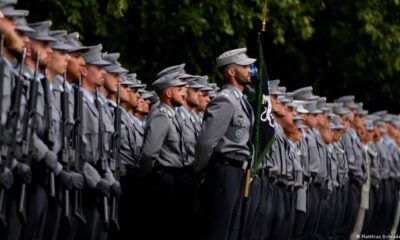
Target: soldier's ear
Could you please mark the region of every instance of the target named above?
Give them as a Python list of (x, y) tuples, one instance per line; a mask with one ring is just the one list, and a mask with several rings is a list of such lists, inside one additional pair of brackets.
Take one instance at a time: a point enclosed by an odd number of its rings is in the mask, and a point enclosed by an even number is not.
[(235, 76), (235, 69), (232, 67), (228, 67), (227, 72), (228, 76), (232, 77)]
[(87, 71), (86, 67), (82, 67), (81, 69), (81, 73), (82, 77), (86, 77), (88, 72)]

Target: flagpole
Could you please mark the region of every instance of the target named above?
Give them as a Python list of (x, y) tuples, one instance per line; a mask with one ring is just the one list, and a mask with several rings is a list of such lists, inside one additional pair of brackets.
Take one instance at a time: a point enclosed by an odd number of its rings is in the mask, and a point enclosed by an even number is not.
[[(243, 188), (243, 195), (240, 219), (239, 238), (239, 239), (243, 240), (247, 237), (245, 236), (246, 231), (247, 213), (248, 203), (250, 192), (250, 187), (252, 171), (252, 166), (251, 161), (247, 166), (245, 173), (245, 180)], [(258, 32), (258, 41), (261, 41), (261, 32), (265, 32), (266, 28), (266, 24), (268, 20), (268, 5), (267, 0), (265, 0), (263, 8), (262, 23), (260, 32)], [(256, 151), (258, 151), (258, 147), (256, 144), (255, 160), (257, 160), (259, 153)], [(257, 107), (257, 112), (261, 111), (258, 108), (260, 107)], [(256, 129), (256, 131), (258, 130), (260, 129)]]

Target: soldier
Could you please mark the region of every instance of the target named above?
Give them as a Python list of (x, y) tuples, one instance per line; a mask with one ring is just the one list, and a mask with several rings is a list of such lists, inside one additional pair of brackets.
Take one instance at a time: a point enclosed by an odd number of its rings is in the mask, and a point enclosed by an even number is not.
[[(78, 232), (78, 239), (106, 239), (106, 234), (103, 227), (108, 222), (105, 217), (108, 213), (104, 212), (107, 208), (107, 198), (110, 194), (110, 183), (109, 179), (110, 171), (104, 147), (101, 143), (104, 137), (102, 131), (104, 127), (102, 119), (104, 112), (98, 98), (96, 99), (96, 89), (100, 87), (104, 82), (104, 77), (105, 73), (104, 66), (111, 64), (103, 59), (101, 53), (102, 45), (97, 45), (89, 48), (83, 55), (86, 65), (82, 73), (82, 85), (81, 89), (83, 97), (83, 104), (82, 109), (83, 113), (82, 120), (82, 126), (83, 126), (81, 139), (84, 162), (83, 168), (87, 186), (82, 193), (83, 208), (87, 223), (86, 225), (80, 225)], [(98, 205), (99, 202), (103, 203)]]
[[(139, 197), (135, 194), (137, 187), (137, 175), (139, 167), (139, 155), (140, 149), (136, 144), (135, 133), (135, 129), (133, 125), (133, 121), (130, 117), (128, 111), (133, 107), (138, 105), (139, 97), (138, 88), (142, 88), (142, 85), (129, 80), (128, 75), (122, 77), (120, 92), (120, 113), (115, 112), (115, 116), (117, 120), (117, 114), (121, 114), (119, 116), (121, 127), (119, 138), (120, 139), (119, 150), (121, 165), (120, 163), (121, 187), (123, 193), (120, 200), (119, 209), (120, 223), (121, 229), (118, 235), (112, 235), (110, 239), (123, 239), (131, 237), (130, 233), (131, 231), (130, 225), (133, 221), (133, 216), (137, 218), (135, 210), (137, 206), (135, 198)], [(114, 147), (118, 147), (115, 144)]]
[(253, 147), (251, 141), (251, 136), (253, 127), (254, 115), (250, 105), (243, 97), (244, 85), (251, 83), (250, 74), (250, 64), (254, 63), (256, 59), (249, 58), (246, 54), (246, 49), (242, 48), (229, 51), (222, 54), (217, 58), (217, 66), (220, 68), (223, 75), (225, 84), (224, 88), (209, 104), (204, 115), (202, 129), (199, 135), (196, 147), (196, 171), (204, 171), (207, 167), (208, 171), (205, 180), (205, 201), (206, 227), (204, 231), (205, 239), (238, 239), (239, 235), (240, 213), (242, 198), (242, 189), (244, 181), (244, 171), (249, 163), (251, 165), (252, 159)]
[[(359, 163), (363, 161), (363, 153), (361, 144), (356, 132), (354, 128), (354, 122), (356, 110), (358, 106), (354, 101), (355, 97), (350, 95), (351, 96), (344, 96), (340, 98), (335, 100), (335, 102), (343, 103), (343, 106), (347, 109), (348, 113), (348, 120), (350, 124), (347, 130), (343, 135), (341, 140), (345, 148), (345, 151), (348, 158), (349, 174), (350, 182), (349, 186), (348, 199), (346, 207), (345, 224), (347, 228), (344, 235), (349, 236), (355, 223), (356, 218), (360, 203), (361, 195), (361, 187), (363, 182), (362, 177), (362, 170)], [(359, 125), (362, 127), (362, 124)]]
[[(274, 124), (275, 130), (275, 140), (272, 145), (269, 153), (267, 154), (266, 159), (265, 168), (267, 172), (266, 174), (270, 181), (273, 185), (271, 187), (273, 196), (271, 204), (276, 207), (273, 208), (271, 212), (271, 219), (267, 222), (271, 224), (266, 226), (266, 238), (280, 238), (282, 233), (286, 235), (288, 233), (284, 231), (285, 225), (284, 220), (286, 211), (283, 198), (286, 190), (285, 184), (281, 183), (278, 187), (278, 181), (282, 181), (286, 175), (287, 164), (285, 150), (285, 138), (282, 126), (276, 123)], [(286, 114), (285, 108), (279, 99), (284, 93), (279, 90), (279, 86), (280, 80), (273, 80), (268, 82), (269, 91), (270, 95), (273, 115), (274, 119), (283, 118)]]
[[(66, 190), (70, 191), (72, 187), (82, 189), (84, 180), (82, 175), (78, 173), (69, 171), (69, 152), (67, 157), (63, 160), (63, 151), (69, 151), (70, 147), (69, 141), (64, 141), (64, 138), (70, 138), (70, 133), (73, 126), (72, 118), (73, 120), (73, 112), (68, 111), (74, 108), (68, 98), (66, 106), (69, 109), (64, 111), (61, 94), (65, 89), (59, 84), (60, 80), (55, 80), (60, 78), (65, 72), (70, 58), (68, 51), (73, 48), (63, 42), (67, 32), (59, 29), (59, 31), (51, 31), (50, 34), (56, 41), (51, 42), (49, 45), (53, 51), (52, 55), (46, 70), (50, 90), (49, 97), (52, 106), (55, 111), (52, 116), (57, 120), (53, 122), (55, 131), (60, 134), (55, 135), (56, 140), (59, 144), (53, 146), (53, 150), (59, 155), (58, 161), (63, 165), (63, 169), (70, 175), (71, 181), (70, 185), (61, 184), (57, 182), (56, 185), (55, 200), (49, 202), (49, 206), (46, 219), (46, 224), (44, 234), (44, 238), (49, 239), (57, 239), (60, 224), (65, 220), (69, 221), (69, 219), (61, 219), (62, 210), (66, 211), (64, 205), (70, 201), (64, 199), (70, 196), (65, 196)], [(68, 120), (66, 125), (62, 120), (64, 117)], [(60, 133), (64, 130), (63, 134)]]
[(303, 149), (307, 149), (307, 154), (303, 153), (301, 158), (303, 163), (303, 168), (306, 172), (304, 177), (307, 182), (307, 194), (308, 198), (307, 200), (305, 221), (303, 231), (300, 235), (305, 238), (311, 238), (315, 236), (319, 219), (320, 211), (319, 207), (320, 203), (320, 198), (321, 184), (316, 183), (316, 177), (319, 171), (320, 165), (320, 157), (316, 137), (316, 132), (315, 128), (316, 124), (316, 114), (321, 113), (316, 108), (316, 104), (317, 96), (313, 95), (312, 91), (312, 87), (306, 87), (295, 90), (293, 93), (294, 100), (304, 102), (303, 107), (305, 111), (298, 111), (304, 116), (304, 123), (307, 127), (305, 134), (305, 140)]
[[(52, 91), (48, 80), (45, 76), (45, 71), (52, 55), (52, 49), (48, 46), (49, 42), (55, 41), (55, 39), (49, 36), (49, 31), (50, 21), (36, 22), (28, 25), (36, 31), (31, 33), (27, 33), (30, 39), (30, 45), (31, 57), (26, 59), (25, 76), (31, 79), (29, 98), (29, 105), (34, 106), (33, 112), (35, 113), (33, 117), (36, 124), (35, 126), (26, 126), (33, 129), (33, 144), (32, 155), (33, 159), (32, 166), (33, 176), (32, 183), (28, 189), (27, 223), (24, 227), (22, 234), (21, 239), (41, 239), (46, 221), (46, 215), (48, 204), (48, 195), (54, 198), (54, 175), (57, 176), (57, 180), (64, 186), (70, 186), (72, 178), (70, 174), (63, 170), (62, 164), (59, 163), (57, 155), (59, 150), (60, 144), (57, 138), (59, 131), (60, 118), (54, 107), (54, 103)], [(37, 58), (39, 58), (39, 69), (37, 69), (38, 75), (36, 79), (34, 75), (35, 69), (35, 63)], [(32, 102), (36, 93), (37, 99), (36, 104)], [(35, 92), (34, 85), (37, 85), (37, 92)]]
[[(23, 115), (26, 107), (26, 99), (25, 94), (26, 85), (20, 77), (19, 72), (14, 69), (11, 63), (21, 58), (22, 53), (29, 39), (26, 38), (22, 32), (20, 35), (16, 28), (16, 19), (22, 19), (29, 14), (27, 10), (16, 10), (14, 5), (17, 1), (2, 1), (0, 4), (0, 23), (4, 42), (2, 46), (1, 61), (1, 89), (0, 93), (1, 97), (0, 108), (0, 145), (1, 149), (0, 164), (0, 191), (4, 196), (0, 204), (0, 239), (18, 239), (24, 222), (22, 218), (18, 218), (18, 199), (20, 195), (19, 189), (22, 183), (27, 184), (31, 181), (31, 170), (29, 166), (21, 161), (20, 147), (22, 132), (21, 124)], [(17, 83), (21, 84), (21, 94), (17, 96), (16, 88)]]
[[(186, 226), (185, 219), (182, 218), (188, 209), (184, 209), (184, 202), (189, 200), (190, 196), (186, 195), (190, 189), (190, 184), (193, 179), (193, 172), (186, 162), (184, 157), (186, 153), (183, 144), (183, 138), (182, 131), (174, 116), (176, 113), (174, 109), (182, 105), (186, 96), (186, 87), (187, 83), (179, 79), (180, 72), (172, 72), (156, 80), (152, 85), (160, 98), (160, 103), (152, 109), (147, 119), (140, 163), (141, 172), (145, 178), (147, 203), (148, 218), (146, 224), (152, 223), (152, 227), (151, 237), (172, 237), (176, 239), (187, 238), (184, 227), (182, 229), (177, 226)], [(145, 230), (150, 230), (147, 225)]]
[[(72, 128), (69, 128), (64, 130), (71, 142), (71, 147), (70, 151), (74, 152), (70, 158), (69, 164), (70, 166), (70, 171), (82, 174), (83, 159), (81, 158), (80, 143), (77, 139), (80, 138), (78, 130), (77, 130), (81, 124), (80, 117), (78, 113), (79, 109), (79, 101), (75, 102), (79, 92), (79, 85), (83, 69), (85, 66), (85, 62), (82, 56), (82, 52), (86, 52), (88, 48), (82, 45), (79, 41), (79, 34), (76, 32), (68, 34), (63, 40), (65, 44), (69, 45), (70, 47), (67, 51), (70, 58), (66, 70), (66, 74), (63, 76), (58, 75), (53, 83), (53, 88), (61, 93), (64, 92), (68, 94), (68, 104), (70, 107), (68, 111), (70, 116), (67, 121)], [(74, 186), (70, 199), (71, 207), (73, 214), (71, 210), (71, 215), (69, 222), (60, 224), (59, 234), (57, 239), (76, 239), (78, 228), (80, 224), (85, 223), (84, 217), (82, 213), (81, 198), (81, 191), (83, 187), (79, 188)]]

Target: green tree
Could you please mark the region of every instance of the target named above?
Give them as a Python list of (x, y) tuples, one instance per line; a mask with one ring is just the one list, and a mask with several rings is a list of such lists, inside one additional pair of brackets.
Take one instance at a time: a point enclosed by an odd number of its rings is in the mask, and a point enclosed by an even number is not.
[[(269, 0), (269, 20), (264, 40), (265, 57), (271, 78), (278, 78), (290, 89), (310, 85), (315, 87), (317, 94), (326, 95), (330, 100), (345, 94), (355, 94), (358, 100), (363, 101), (368, 109), (375, 110), (386, 107), (393, 111), (398, 111), (396, 101), (400, 96), (400, 91), (398, 78), (400, 74), (400, 5), (400, 0)], [(59, 28), (80, 32), (86, 45), (102, 43), (105, 51), (112, 52), (116, 51), (121, 52), (122, 63), (148, 83), (153, 82), (157, 72), (170, 65), (186, 62), (188, 73), (209, 75), (212, 81), (219, 81), (218, 72), (215, 66), (215, 58), (224, 51), (234, 48), (248, 46), (250, 55), (256, 56), (256, 37), (260, 27), (261, 12), (265, 0), (201, 0), (135, 0), (24, 0), (19, 3), (31, 11), (28, 21), (32, 22), (49, 18), (54, 21), (54, 29)]]

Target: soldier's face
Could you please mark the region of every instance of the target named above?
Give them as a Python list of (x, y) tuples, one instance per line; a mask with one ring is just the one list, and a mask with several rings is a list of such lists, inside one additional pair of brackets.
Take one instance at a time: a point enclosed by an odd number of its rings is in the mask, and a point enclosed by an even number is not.
[(197, 107), (199, 104), (200, 91), (197, 89), (188, 88), (187, 91), (187, 96), (186, 101), (189, 106), (193, 108), (193, 107)]
[(250, 84), (251, 82), (251, 78), (250, 71), (251, 73), (250, 66), (235, 65), (235, 78), (238, 84), (243, 85)]
[(185, 86), (181, 87), (171, 87), (171, 102), (176, 106), (180, 106), (184, 104), (185, 98), (187, 95), (187, 87)]
[(355, 111), (352, 109), (348, 108), (349, 112), (349, 120), (351, 124), (354, 120), (355, 115)]
[(77, 82), (79, 78), (82, 74), (83, 69), (85, 66), (85, 62), (80, 52), (73, 52), (69, 53), (70, 57), (70, 61), (68, 62), (67, 71), (67, 78), (72, 79), (73, 82)]
[(132, 88), (130, 94), (130, 104), (132, 108), (134, 108), (138, 107), (140, 98), (140, 94), (136, 88)]
[(208, 96), (208, 91), (200, 91), (199, 99), (199, 103), (198, 108), (197, 106), (198, 111), (205, 111), (205, 110), (207, 107), (210, 101), (209, 94)]
[(85, 78), (88, 83), (93, 86), (98, 87), (102, 86), (104, 82), (105, 71), (103, 67), (102, 66), (94, 65), (86, 65), (86, 70), (87, 74), (86, 74)]
[(30, 58), (31, 56), (31, 49), (29, 47), (30, 41), (29, 37), (27, 37), (24, 33), (20, 31), (16, 31), (16, 32), (18, 36), (21, 40), (23, 45), (23, 48), (26, 48), (26, 58)]
[(288, 122), (293, 122), (293, 119), (295, 115), (295, 112), (293, 108), (291, 107), (285, 106), (286, 111), (285, 118), (287, 118)]
[(118, 88), (118, 85), (121, 80), (120, 74), (116, 73), (108, 73), (108, 71), (105, 75), (105, 79), (104, 84), (105, 88), (111, 93), (116, 93)]
[(304, 122), (307, 126), (311, 127), (315, 127), (316, 125), (316, 116), (315, 114), (307, 113), (308, 114), (304, 114)]
[(120, 98), (121, 102), (130, 102), (130, 97), (131, 89), (126, 85), (121, 85), (120, 90)]
[[(40, 59), (39, 64), (42, 69), (46, 67), (50, 61), (52, 56), (53, 51), (49, 46), (48, 47), (49, 43), (45, 41), (41, 41), (33, 39), (30, 39), (30, 46), (32, 53), (32, 57), (35, 58), (40, 51)], [(34, 61), (37, 59), (31, 59)]]
[(333, 140), (334, 142), (339, 141), (342, 133), (342, 130), (340, 129), (334, 129), (332, 130), (333, 136)]
[(150, 109), (150, 105), (151, 103), (150, 101), (146, 99), (147, 100), (144, 100), (141, 104), (139, 101), (139, 103), (141, 110), (142, 113), (149, 113)]
[(59, 50), (54, 50), (53, 54), (51, 55), (51, 59), (48, 65), (48, 69), (51, 71), (52, 71), (57, 74), (62, 74), (66, 71), (70, 58), (69, 54), (65, 51)]

